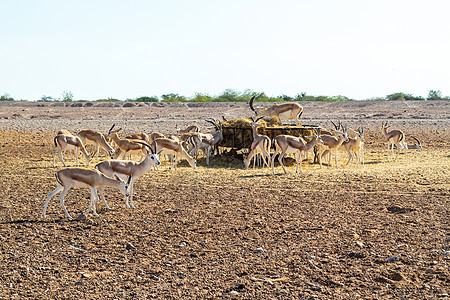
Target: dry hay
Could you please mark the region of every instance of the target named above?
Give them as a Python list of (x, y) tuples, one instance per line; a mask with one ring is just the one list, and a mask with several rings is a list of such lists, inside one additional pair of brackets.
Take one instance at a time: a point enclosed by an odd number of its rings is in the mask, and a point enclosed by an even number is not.
[[(226, 127), (223, 130), (223, 139), (218, 146), (229, 147), (233, 146), (238, 147), (249, 148), (253, 140), (252, 127), (253, 120), (250, 118), (243, 117), (245, 118), (233, 119), (221, 123), (222, 127)], [(258, 134), (266, 135), (272, 139), (281, 134), (297, 136), (308, 136), (313, 135), (313, 130), (309, 129), (302, 129), (297, 126), (290, 126), (282, 125), (278, 117), (265, 117), (257, 122), (262, 125), (258, 130)], [(234, 139), (233, 136), (233, 131), (234, 133)]]

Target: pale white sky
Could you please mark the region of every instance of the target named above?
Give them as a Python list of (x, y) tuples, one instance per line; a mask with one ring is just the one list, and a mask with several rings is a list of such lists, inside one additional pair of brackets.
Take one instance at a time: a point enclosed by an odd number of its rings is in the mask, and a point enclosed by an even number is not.
[(159, 1), (145, 0), (0, 0), (0, 95), (8, 94), (15, 99), (39, 100), (43, 95), (59, 98), (65, 90), (72, 92), (75, 99), (95, 100), (108, 97), (122, 99), (176, 93), (190, 97), (198, 93), (217, 95), (228, 89), (242, 91), (249, 89), (272, 96), (285, 94), (293, 96), (302, 92), (312, 95), (342, 95), (357, 99), (365, 99), (400, 92), (426, 97), (430, 89), (441, 90), (443, 95), (450, 95), (450, 0), (417, 0), (279, 0), (275, 1), (257, 0), (192, 0), (188, 1), (174, 0)]

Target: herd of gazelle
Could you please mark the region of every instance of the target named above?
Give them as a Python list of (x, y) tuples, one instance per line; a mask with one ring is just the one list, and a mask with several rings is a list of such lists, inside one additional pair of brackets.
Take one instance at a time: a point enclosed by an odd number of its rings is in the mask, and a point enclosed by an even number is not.
[[(57, 193), (61, 192), (59, 197), (61, 205), (67, 218), (71, 218), (64, 204), (64, 199), (71, 187), (87, 187), (91, 189), (91, 199), (86, 213), (92, 210), (94, 215), (98, 217), (96, 210), (96, 204), (99, 200), (98, 191), (107, 209), (110, 209), (104, 197), (104, 190), (106, 186), (117, 188), (126, 196), (126, 207), (135, 208), (133, 201), (133, 184), (137, 178), (160, 165), (159, 154), (165, 154), (171, 157), (171, 166), (175, 169), (180, 158), (186, 159), (192, 168), (196, 169), (196, 158), (200, 149), (205, 153), (207, 166), (212, 148), (223, 138), (221, 124), (214, 120), (206, 120), (214, 126), (215, 130), (209, 133), (201, 133), (196, 125), (190, 126), (184, 130), (179, 130), (178, 136), (165, 137), (163, 134), (155, 132), (149, 135), (145, 133), (137, 133), (121, 138), (117, 135), (121, 128), (115, 130), (115, 124), (110, 128), (106, 136), (99, 132), (92, 130), (83, 130), (74, 135), (65, 130), (60, 131), (54, 139), (55, 149), (53, 153), (53, 163), (55, 167), (55, 154), (66, 167), (63, 156), (65, 149), (74, 149), (77, 168), (66, 168), (56, 172), (57, 187), (48, 196), (42, 213), (45, 218), (48, 203)], [(274, 174), (274, 162), (277, 156), (283, 171), (287, 173), (282, 161), (286, 154), (296, 154), (296, 174), (301, 166), (302, 155), (315, 147), (321, 169), (323, 156), (328, 154), (328, 169), (333, 151), (337, 169), (337, 151), (347, 151), (349, 158), (346, 165), (350, 163), (354, 154), (356, 158), (355, 167), (359, 163), (364, 164), (364, 133), (363, 128), (359, 128), (357, 132), (351, 129), (355, 133), (355, 137), (348, 139), (348, 130), (339, 121), (338, 126), (332, 122), (335, 128), (330, 131), (323, 131), (315, 130), (312, 136), (299, 137), (288, 135), (278, 135), (272, 140), (268, 137), (258, 133), (258, 127), (263, 126), (257, 122), (265, 116), (276, 116), (282, 119), (293, 119), (297, 125), (301, 125), (299, 119), (303, 112), (303, 108), (297, 103), (291, 102), (280, 104), (276, 104), (268, 108), (253, 108), (254, 96), (250, 101), (250, 107), (258, 117), (252, 119), (252, 127), (253, 139), (249, 153), (244, 159), (244, 168), (248, 168), (252, 159), (254, 168), (257, 155), (261, 156), (264, 165), (272, 169)], [(417, 145), (406, 145), (404, 132), (397, 130), (388, 131), (388, 126), (386, 121), (382, 126), (382, 132), (388, 144), (388, 155), (396, 146), (397, 152), (396, 159), (401, 149), (422, 149), (420, 143), (415, 137)], [(78, 168), (78, 152), (82, 152), (88, 165), (91, 159), (83, 145), (88, 143), (94, 144), (96, 148), (95, 154), (98, 158), (99, 148), (104, 149), (111, 159), (98, 163), (94, 169)], [(126, 153), (138, 152), (145, 157), (139, 162), (125, 159)], [(110, 146), (108, 140), (117, 145), (117, 151)], [(275, 150), (271, 157), (271, 148), (272, 144)], [(117, 159), (123, 152), (122, 159)]]

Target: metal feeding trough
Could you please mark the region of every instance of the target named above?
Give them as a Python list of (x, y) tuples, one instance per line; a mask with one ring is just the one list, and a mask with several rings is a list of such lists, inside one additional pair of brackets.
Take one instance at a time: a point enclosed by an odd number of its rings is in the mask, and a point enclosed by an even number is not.
[[(252, 127), (230, 127), (222, 126), (223, 140), (219, 141), (219, 146), (223, 147), (227, 147), (237, 149), (250, 148), (252, 141), (253, 143)], [(274, 138), (279, 135), (284, 134), (300, 137), (311, 135), (314, 130), (318, 130), (320, 134), (320, 127), (313, 125), (306, 125), (302, 126), (295, 126), (273, 127), (263, 127), (259, 129), (258, 133), (266, 135), (272, 140)]]

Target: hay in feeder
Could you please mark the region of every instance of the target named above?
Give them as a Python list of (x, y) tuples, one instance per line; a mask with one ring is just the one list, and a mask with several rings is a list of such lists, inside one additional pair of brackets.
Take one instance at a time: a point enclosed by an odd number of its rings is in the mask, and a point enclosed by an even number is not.
[[(237, 119), (232, 119), (221, 123), (223, 130), (223, 139), (218, 146), (227, 147), (250, 148), (253, 139), (252, 126), (253, 120), (250, 118), (241, 118)], [(257, 122), (263, 126), (258, 128), (258, 134), (266, 135), (271, 139), (281, 134), (297, 136), (302, 136), (313, 135), (313, 130), (296, 126), (283, 126), (278, 117), (264, 117)]]

